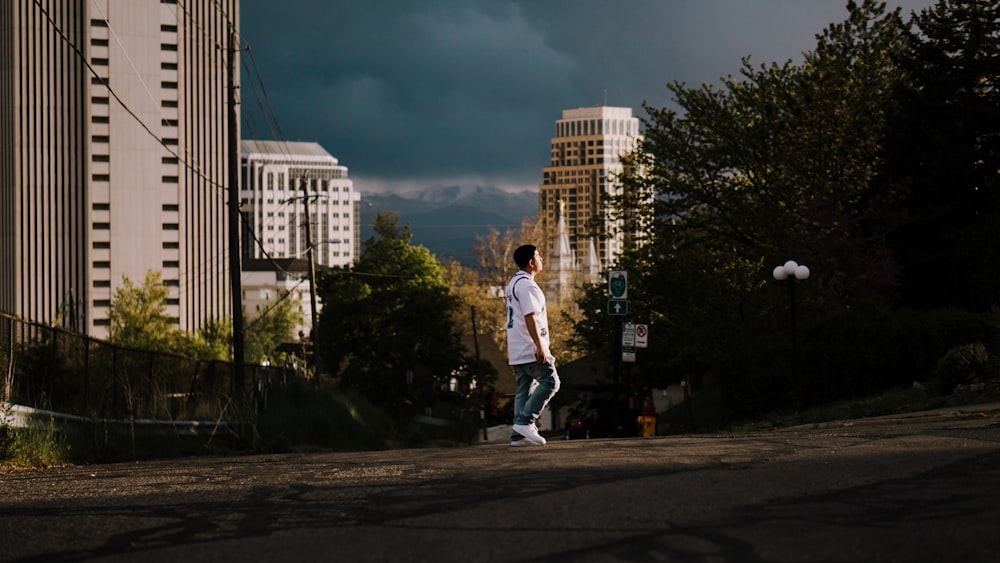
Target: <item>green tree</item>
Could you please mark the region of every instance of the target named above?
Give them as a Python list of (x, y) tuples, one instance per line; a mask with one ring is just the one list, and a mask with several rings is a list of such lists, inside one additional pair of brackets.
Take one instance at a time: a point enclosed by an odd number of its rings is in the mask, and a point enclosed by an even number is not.
[(160, 271), (149, 270), (142, 285), (136, 285), (128, 276), (123, 276), (123, 284), (115, 292), (109, 312), (110, 326), (109, 339), (112, 343), (131, 348), (160, 351), (173, 351), (176, 346), (175, 330), (176, 326), (166, 313), (166, 303), (170, 290), (162, 283)]
[(473, 273), (476, 277), (475, 281), (469, 280), (461, 284), (452, 283), (452, 287), (458, 287), (456, 293), (467, 306), (475, 306), (477, 310), (479, 329), (490, 337), (504, 354), (506, 354), (506, 328), (504, 288), (513, 271), (514, 266), (512, 257), (514, 250), (528, 238), (536, 224), (527, 222), (521, 231), (508, 230), (502, 233), (493, 227), (484, 235), (477, 235), (475, 243), (472, 248), (478, 259), (478, 269)]
[(232, 343), (233, 333), (231, 316), (207, 321), (199, 331), (197, 340), (201, 345), (201, 349), (194, 355), (200, 358), (224, 361), (230, 361), (232, 357)]
[[(300, 306), (286, 295), (265, 309), (258, 311), (256, 316), (246, 324), (245, 331), (246, 362), (253, 364), (259, 364), (267, 357), (273, 364), (280, 363), (281, 359), (274, 356), (275, 350), (280, 344), (297, 341), (295, 328), (303, 322), (304, 314)], [(244, 318), (250, 318), (245, 313)]]
[(457, 303), (443, 277), (442, 267), (426, 247), (413, 245), (409, 225), (400, 225), (398, 213), (386, 212), (377, 215), (374, 221), (374, 236), (363, 242), (361, 254), (352, 266), (337, 267), (321, 275), (318, 285), (323, 307), (319, 321), (320, 327), (319, 348), (324, 364), (343, 386), (360, 391), (370, 400), (398, 418), (430, 406), (456, 370), (462, 366), (462, 351), (451, 319)]
[(901, 84), (896, 96), (900, 101), (888, 147), (888, 177), (911, 188), (905, 203), (909, 223), (892, 238), (906, 275), (904, 294), (906, 303), (919, 307), (957, 306), (986, 310), (1000, 301), (1000, 251), (993, 242), (1000, 238), (1000, 84), (1000, 3), (977, 0), (942, 1), (914, 16), (915, 28), (907, 37), (908, 49), (901, 54), (900, 63), (911, 79)]
[[(892, 298), (899, 279), (886, 238), (901, 219), (897, 206), (903, 194), (893, 184), (878, 182), (880, 152), (892, 107), (891, 95), (902, 75), (895, 63), (906, 28), (897, 10), (887, 13), (883, 4), (868, 0), (860, 4), (849, 2), (847, 20), (830, 26), (817, 36), (817, 49), (804, 54), (804, 62), (753, 66), (745, 58), (739, 77), (726, 77), (718, 88), (707, 84), (692, 89), (678, 82), (668, 85), (680, 110), (647, 107), (645, 137), (633, 158), (638, 174), (626, 176), (622, 204), (643, 200), (650, 191), (656, 195), (651, 221), (641, 212), (632, 219), (636, 225), (650, 225), (651, 238), (628, 249), (619, 259), (619, 267), (630, 270), (630, 315), (649, 322), (658, 342), (670, 343), (646, 354), (662, 367), (655, 376), (675, 380), (688, 373), (715, 372), (734, 397), (760, 408), (764, 389), (780, 399), (790, 371), (785, 328), (788, 295), (770, 280), (772, 267), (793, 258), (813, 268), (808, 292), (799, 295), (808, 311)], [(586, 315), (579, 336), (591, 346), (610, 341), (602, 287), (594, 287), (581, 306)]]
[(227, 360), (231, 358), (232, 327), (230, 318), (211, 320), (196, 334), (189, 333), (178, 328), (176, 320), (168, 316), (166, 312), (169, 290), (162, 281), (160, 271), (149, 270), (142, 284), (137, 286), (128, 276), (123, 276), (123, 285), (116, 290), (109, 313), (111, 323), (109, 339), (112, 343), (128, 348), (169, 353), (206, 360)]
[(740, 78), (724, 78), (722, 90), (706, 85), (693, 90), (676, 83), (670, 86), (684, 115), (668, 109), (649, 109), (651, 120), (642, 149), (651, 155), (650, 177), (661, 197), (660, 228), (672, 247), (695, 245), (715, 248), (720, 258), (735, 255), (762, 270), (791, 258), (814, 265), (816, 275), (824, 277), (825, 298), (842, 302), (859, 296), (890, 297), (898, 281), (885, 238), (899, 220), (894, 211), (901, 195), (874, 181), (886, 126), (887, 102), (900, 77), (891, 55), (899, 50), (904, 27), (897, 10), (886, 15), (883, 5), (869, 0), (860, 6), (850, 3), (848, 20), (831, 26), (817, 37), (817, 49), (805, 54), (805, 63), (753, 67), (745, 59)]

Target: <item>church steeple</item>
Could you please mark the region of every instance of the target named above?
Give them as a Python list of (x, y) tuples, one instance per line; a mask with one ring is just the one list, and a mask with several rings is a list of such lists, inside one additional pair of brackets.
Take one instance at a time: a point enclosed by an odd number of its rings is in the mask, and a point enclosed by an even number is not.
[(591, 283), (596, 282), (600, 273), (601, 266), (597, 254), (595, 242), (592, 236), (588, 241), (588, 249), (587, 260), (585, 264), (585, 272), (587, 277), (587, 281)]
[(560, 302), (570, 296), (577, 268), (576, 258), (569, 241), (569, 235), (565, 219), (565, 202), (561, 199), (558, 203), (558, 210), (557, 233), (549, 259), (550, 269), (553, 275), (556, 291)]

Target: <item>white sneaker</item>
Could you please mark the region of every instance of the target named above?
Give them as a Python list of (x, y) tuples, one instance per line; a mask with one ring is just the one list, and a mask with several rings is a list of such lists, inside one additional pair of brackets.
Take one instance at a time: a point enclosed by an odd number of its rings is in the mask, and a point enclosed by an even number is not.
[(514, 447), (534, 446), (538, 446), (543, 445), (527, 439), (521, 439), (519, 440), (512, 440), (510, 445)]
[(534, 442), (539, 445), (546, 445), (546, 440), (539, 433), (534, 424), (525, 425), (519, 424), (515, 424), (512, 426), (513, 431), (523, 436), (527, 440)]

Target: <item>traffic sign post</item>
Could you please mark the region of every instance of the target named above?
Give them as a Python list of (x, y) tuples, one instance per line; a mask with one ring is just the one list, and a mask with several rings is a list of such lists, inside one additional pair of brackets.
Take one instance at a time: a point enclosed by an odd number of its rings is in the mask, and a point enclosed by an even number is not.
[(636, 361), (635, 342), (635, 336), (636, 336), (634, 323), (627, 322), (622, 325), (622, 330), (621, 334), (622, 338), (622, 362), (632, 363)]
[(617, 316), (627, 315), (628, 311), (628, 302), (623, 300), (617, 300), (613, 299), (608, 301), (608, 313), (611, 315), (619, 315)]
[(627, 296), (628, 292), (627, 275), (627, 271), (621, 270), (613, 270), (608, 273), (608, 294), (609, 298), (608, 305), (608, 314), (622, 316), (628, 314), (628, 305)]
[(622, 344), (623, 348), (634, 348), (636, 341), (635, 325), (630, 322), (623, 323), (622, 338)]
[(610, 299), (617, 300), (628, 300), (628, 294), (627, 271), (621, 270), (614, 270), (609, 272), (608, 277), (608, 295)]
[[(614, 413), (615, 425), (619, 430), (623, 428), (622, 417), (618, 405), (621, 364), (635, 362), (635, 337), (634, 326), (631, 322), (626, 325), (630, 328), (626, 331), (620, 318), (617, 322), (619, 331), (622, 335), (621, 347), (615, 346), (621, 351), (620, 359), (615, 362), (614, 389), (615, 406)], [(627, 271), (623, 270), (613, 270), (608, 273), (608, 314), (616, 316), (623, 316), (628, 314), (628, 294)], [(626, 394), (630, 385), (628, 378), (628, 371), (626, 368)], [(626, 343), (626, 334), (631, 334), (631, 341)]]
[(648, 348), (648, 325), (644, 324), (634, 324), (634, 339), (636, 348)]

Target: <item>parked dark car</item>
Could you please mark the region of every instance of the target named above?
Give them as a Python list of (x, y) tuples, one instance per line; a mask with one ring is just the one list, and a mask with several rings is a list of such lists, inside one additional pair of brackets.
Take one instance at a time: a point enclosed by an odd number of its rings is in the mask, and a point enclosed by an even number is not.
[[(621, 403), (616, 413), (613, 399), (591, 398), (582, 401), (570, 410), (566, 420), (565, 433), (565, 439), (585, 439), (637, 435), (637, 410), (629, 409), (626, 404)], [(616, 424), (616, 414), (619, 420)]]

